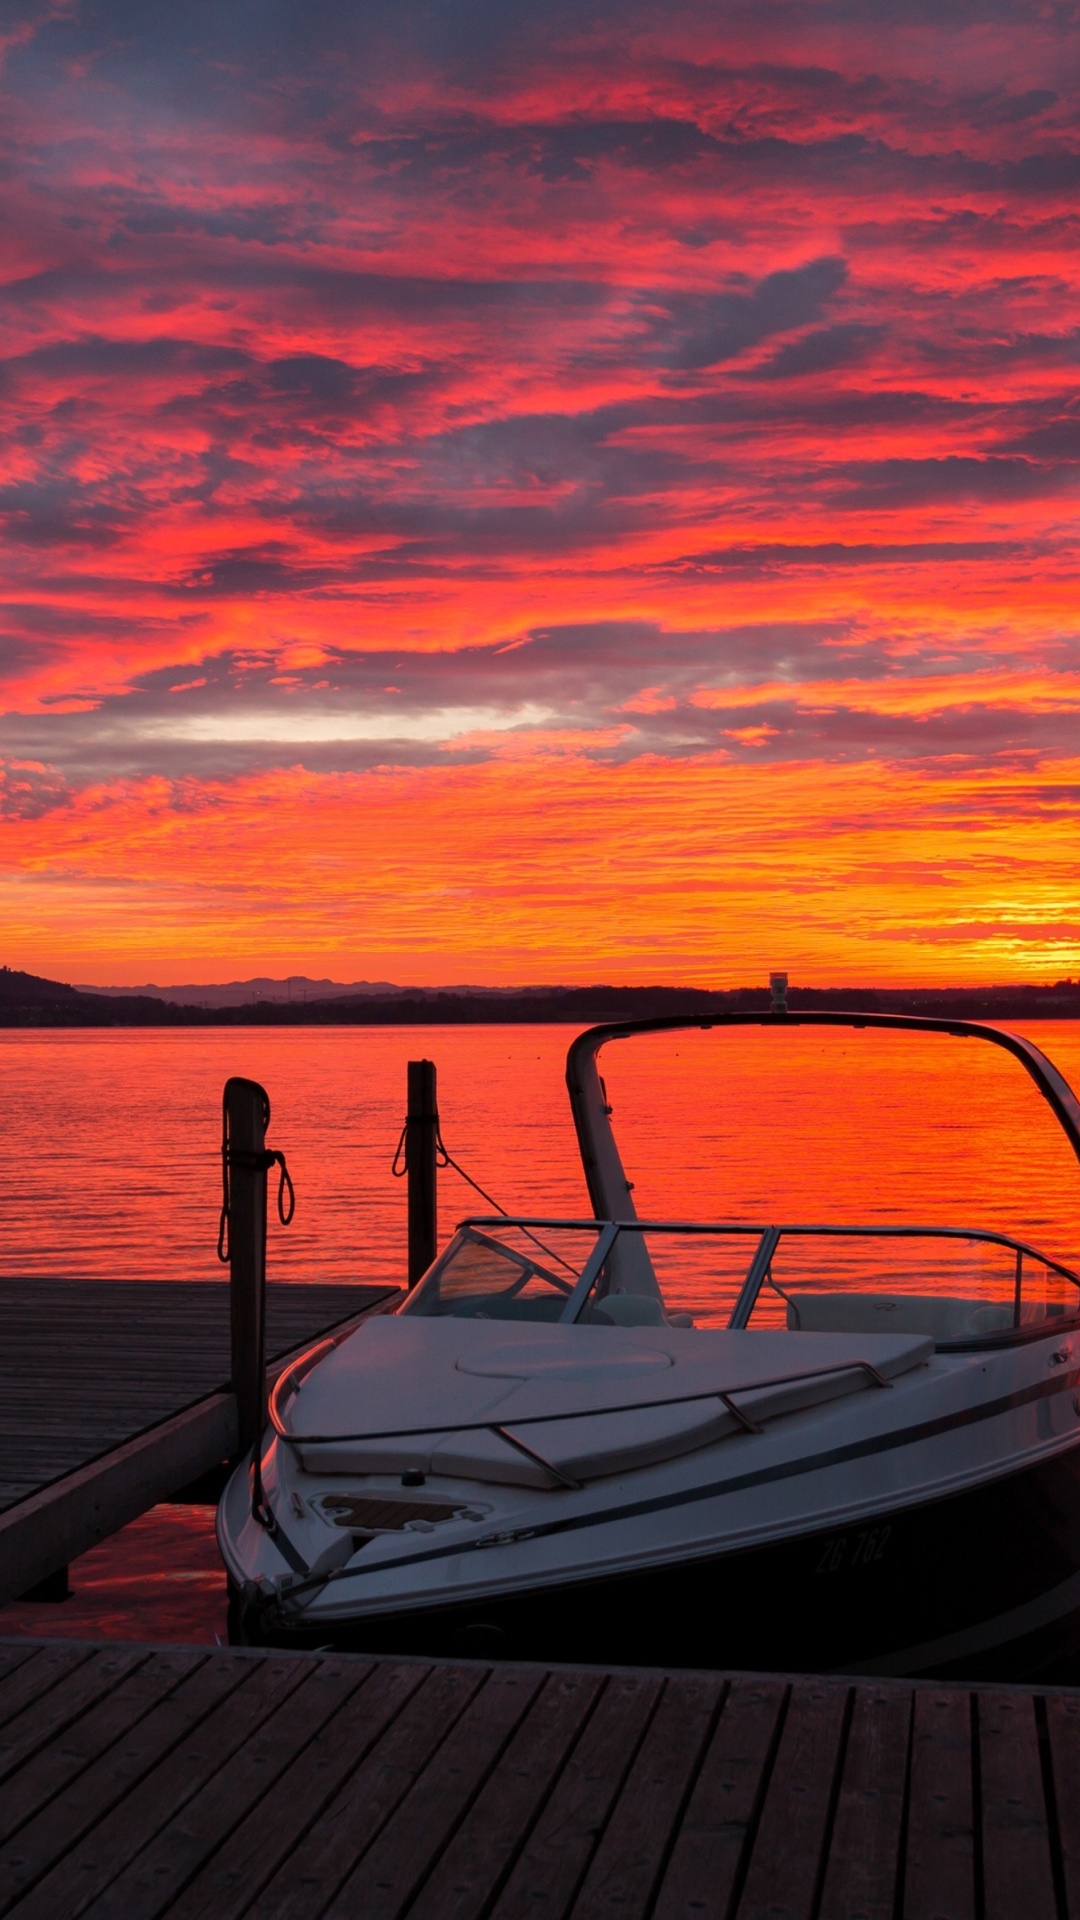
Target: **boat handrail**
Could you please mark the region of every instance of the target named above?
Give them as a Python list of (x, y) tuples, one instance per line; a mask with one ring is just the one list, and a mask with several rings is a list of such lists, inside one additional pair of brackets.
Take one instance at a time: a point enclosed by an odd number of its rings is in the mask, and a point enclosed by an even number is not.
[(925, 1224), (787, 1222), (777, 1223), (636, 1219), (614, 1220), (522, 1215), (504, 1216), (467, 1216), (457, 1223), (456, 1231), (471, 1227), (527, 1228), (560, 1229), (597, 1232), (614, 1227), (619, 1233), (701, 1235), (735, 1234), (760, 1238), (775, 1233), (778, 1237), (799, 1236), (910, 1238), (930, 1237), (996, 1244), (1032, 1259), (1080, 1287), (1080, 1273), (1018, 1238), (989, 1229)]

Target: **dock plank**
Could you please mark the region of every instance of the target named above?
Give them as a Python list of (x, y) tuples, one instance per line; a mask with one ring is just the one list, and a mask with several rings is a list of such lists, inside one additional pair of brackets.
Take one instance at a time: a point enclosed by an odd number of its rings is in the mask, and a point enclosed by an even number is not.
[(738, 1908), (739, 1920), (805, 1920), (812, 1911), (819, 1876), (825, 1863), (831, 1802), (838, 1768), (848, 1697), (847, 1687), (824, 1681), (794, 1682)]
[(219, 1767), (184, 1806), (158, 1832), (94, 1902), (95, 1920), (155, 1920), (264, 1795), (354, 1689), (366, 1679), (371, 1669), (354, 1661), (329, 1659), (289, 1676), (296, 1684), (284, 1690), (278, 1704), (243, 1743), (227, 1766)]
[(827, 1868), (818, 1920), (894, 1920), (909, 1752), (912, 1697), (907, 1690), (870, 1685), (857, 1689), (843, 1768), (841, 1787), (829, 1845)]
[(10, 1641), (0, 1642), (0, 1683), (6, 1680), (7, 1676), (33, 1657), (37, 1649), (33, 1646)]
[[(361, 1688), (345, 1695), (338, 1711), (190, 1883), (170, 1911), (170, 1920), (203, 1920), (210, 1913), (218, 1920), (238, 1920), (294, 1850), (351, 1774), (365, 1758), (427, 1676), (422, 1665), (379, 1665)], [(361, 1666), (361, 1678), (371, 1670)]]
[(585, 1873), (660, 1698), (663, 1684), (658, 1676), (643, 1674), (611, 1676), (579, 1743), (574, 1747), (558, 1782), (493, 1911), (494, 1920), (564, 1920)]
[(0, 1849), (0, 1913), (4, 1913), (88, 1835), (95, 1833), (145, 1776), (215, 1707), (251, 1676), (245, 1666), (204, 1659), (183, 1682), (68, 1784)]
[(975, 1844), (973, 1810), (972, 1739), (972, 1698), (965, 1692), (927, 1688), (916, 1691), (913, 1721), (903, 1920), (975, 1920)]
[[(28, 1489), (76, 1470), (128, 1438), (228, 1386), (230, 1369), (229, 1294), (226, 1282), (113, 1281), (36, 1278), (0, 1278), (0, 1339), (12, 1385), (0, 1410), (4, 1487)], [(317, 1282), (267, 1285), (267, 1358), (274, 1361), (394, 1294), (395, 1288)]]
[(322, 1915), (363, 1854), (404, 1799), (425, 1765), (440, 1747), (486, 1678), (486, 1670), (448, 1667), (429, 1670), (396, 1718), (322, 1813), (315, 1826), (264, 1887), (250, 1909), (251, 1920), (306, 1920), (313, 1914)]
[(976, 1701), (981, 1789), (981, 1825), (985, 1920), (1011, 1920), (1021, 1912), (1027, 1920), (1056, 1920), (1057, 1911), (1041, 1765), (1033, 1701), (1021, 1693), (980, 1693)]
[(730, 1686), (667, 1867), (655, 1909), (654, 1920), (699, 1920), (703, 1911), (725, 1916), (730, 1910), (749, 1840), (758, 1818), (787, 1689), (783, 1683), (736, 1678)]
[(87, 1645), (62, 1643), (38, 1649), (34, 1657), (14, 1668), (0, 1684), (0, 1728), (23, 1713), (30, 1704), (38, 1700), (90, 1659), (92, 1651)]
[(541, 1671), (510, 1668), (490, 1672), (439, 1750), (438, 1764), (425, 1767), (401, 1804), (347, 1878), (326, 1911), (326, 1920), (354, 1920), (359, 1907), (367, 1920), (395, 1920), (403, 1914), (535, 1698), (544, 1679)]
[(615, 1809), (599, 1843), (572, 1912), (575, 1920), (611, 1920), (611, 1916), (623, 1916), (623, 1920), (642, 1920), (648, 1910), (670, 1846), (681, 1809), (691, 1789), (697, 1767), (710, 1734), (722, 1690), (722, 1680), (695, 1675), (670, 1679), (636, 1756)]
[(525, 1720), (519, 1725), (496, 1771), (491, 1776), (410, 1910), (410, 1920), (480, 1920), (504, 1877), (599, 1696), (602, 1680), (599, 1676), (572, 1672), (548, 1675)]
[(204, 1661), (204, 1654), (179, 1650), (167, 1653), (147, 1653), (144, 1664), (66, 1730), (62, 1743), (54, 1743), (23, 1765), (16, 1778), (8, 1778), (0, 1801), (0, 1843), (5, 1842), (97, 1759), (125, 1735)]
[(1049, 1696), (1045, 1702), (1046, 1724), (1050, 1754), (1061, 1872), (1065, 1898), (1067, 1920), (1080, 1920), (1080, 1694)]
[(285, 1658), (253, 1665), (224, 1713), (219, 1704), (174, 1745), (106, 1817), (44, 1875), (35, 1888), (18, 1904), (19, 1920), (73, 1920), (108, 1888), (129, 1862), (197, 1792), (200, 1786), (256, 1734), (278, 1703), (309, 1677), (303, 1665)]
[(34, 1754), (52, 1741), (100, 1699), (112, 1692), (119, 1681), (135, 1669), (147, 1656), (136, 1649), (120, 1648), (88, 1660), (64, 1677), (64, 1684), (55, 1684), (41, 1697), (36, 1698), (10, 1719), (0, 1731), (0, 1783), (24, 1767)]

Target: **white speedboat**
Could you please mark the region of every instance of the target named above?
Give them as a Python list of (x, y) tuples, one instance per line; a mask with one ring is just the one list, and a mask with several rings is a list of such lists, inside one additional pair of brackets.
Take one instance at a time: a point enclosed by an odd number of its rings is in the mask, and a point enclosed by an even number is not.
[[(467, 1221), (402, 1305), (312, 1349), (277, 1381), (262, 1449), (233, 1474), (219, 1509), (219, 1542), (231, 1582), (233, 1635), (254, 1642), (627, 1663), (887, 1673), (1030, 1674), (1080, 1650), (1080, 1276), (1011, 1236), (972, 1226), (826, 1226), (803, 1222), (654, 1222), (639, 1220), (615, 1142), (596, 1056), (604, 1043), (666, 1028), (749, 1024), (877, 1027), (971, 1037), (1006, 1049), (1027, 1069), (1080, 1159), (1080, 1104), (1053, 1065), (1026, 1039), (974, 1023), (858, 1014), (774, 1015), (622, 1023), (589, 1030), (571, 1046), (567, 1078), (595, 1219)], [(743, 1275), (724, 1327), (695, 1327), (680, 1306), (678, 1278), (690, 1253)]]

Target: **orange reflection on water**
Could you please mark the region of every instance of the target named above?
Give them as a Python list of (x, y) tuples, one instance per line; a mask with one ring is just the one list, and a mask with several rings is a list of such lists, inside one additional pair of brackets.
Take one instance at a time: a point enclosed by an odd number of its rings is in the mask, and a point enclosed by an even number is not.
[(77, 1639), (213, 1645), (226, 1639), (226, 1582), (215, 1539), (212, 1508), (172, 1505), (155, 1508), (76, 1560), (70, 1568), (71, 1598), (61, 1602), (19, 1600), (0, 1608), (0, 1634)]
[[(405, 1191), (389, 1170), (404, 1113), (406, 1062), (422, 1056), (437, 1062), (443, 1132), (453, 1155), (508, 1211), (579, 1216), (589, 1210), (563, 1079), (572, 1026), (0, 1032), (0, 1110), (5, 1116), (8, 1178), (0, 1195), (4, 1271), (179, 1279), (215, 1279), (221, 1089), (229, 1074), (251, 1074), (268, 1088), (273, 1104), (270, 1143), (286, 1150), (298, 1189), (297, 1217), (290, 1229), (270, 1228), (270, 1274), (281, 1279), (403, 1280), (405, 1265)], [(1066, 1262), (1080, 1262), (1080, 1176), (1064, 1137), (1020, 1065), (989, 1044), (945, 1038), (792, 1028), (696, 1031), (609, 1045), (600, 1055), (618, 1139), (642, 1217), (956, 1223), (1017, 1233)], [(1030, 1022), (1022, 1029), (1080, 1087), (1080, 1023)], [(440, 1238), (464, 1215), (490, 1209), (449, 1170), (440, 1179)]]

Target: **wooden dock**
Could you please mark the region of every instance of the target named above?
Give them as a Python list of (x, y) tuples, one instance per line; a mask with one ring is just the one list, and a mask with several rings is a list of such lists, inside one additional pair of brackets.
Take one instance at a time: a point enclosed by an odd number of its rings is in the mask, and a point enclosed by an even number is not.
[[(0, 1397), (0, 1604), (46, 1580), (104, 1537), (199, 1478), (238, 1452), (237, 1401), (231, 1388), (229, 1283), (82, 1280), (29, 1277), (0, 1279), (0, 1351), (3, 1357), (3, 1393)], [(326, 1284), (273, 1284), (267, 1287), (267, 1358), (273, 1375), (290, 1355), (396, 1294), (396, 1288)]]
[(303, 1655), (0, 1641), (0, 1913), (24, 1920), (158, 1920), (639, 1920), (1074, 1920), (1080, 1912), (1080, 1694), (844, 1680), (512, 1667)]

